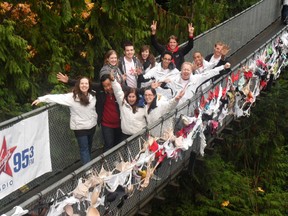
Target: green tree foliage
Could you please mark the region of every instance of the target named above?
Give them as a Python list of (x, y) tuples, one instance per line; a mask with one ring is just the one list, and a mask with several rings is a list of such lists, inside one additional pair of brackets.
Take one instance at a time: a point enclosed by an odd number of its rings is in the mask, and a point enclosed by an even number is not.
[(37, 73), (37, 69), (29, 60), (30, 56), (28, 51), (27, 53), (27, 42), (22, 38), (15, 34), (15, 22), (8, 20), (4, 20), (0, 26), (0, 36), (1, 40), (0, 45), (0, 66), (1, 70), (0, 77), (0, 94), (1, 98), (0, 103), (1, 108), (0, 115), (5, 115), (5, 113), (17, 114), (17, 110), (11, 110), (11, 107), (17, 108), (21, 105), (17, 103), (25, 103), (25, 97), (31, 94), (35, 94), (37, 86), (33, 78), (33, 74)]

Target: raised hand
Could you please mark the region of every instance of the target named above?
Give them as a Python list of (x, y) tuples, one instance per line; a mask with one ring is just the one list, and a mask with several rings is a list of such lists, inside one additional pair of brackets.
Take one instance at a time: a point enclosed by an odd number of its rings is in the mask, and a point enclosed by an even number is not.
[(161, 83), (155, 81), (151, 83), (151, 87), (154, 89), (158, 88), (161, 84)]
[(122, 75), (123, 82), (125, 82), (127, 78), (127, 77), (126, 73)]
[(115, 80), (114, 73), (112, 72), (110, 72), (109, 77), (109, 79), (113, 82)]
[(58, 72), (57, 75), (57, 80), (64, 83), (68, 83), (69, 78), (65, 73), (65, 75), (60, 72)]
[(138, 75), (142, 74), (143, 70), (142, 67), (136, 67), (136, 69), (135, 70), (137, 75)]
[(151, 34), (154, 35), (156, 34), (157, 26), (157, 21), (154, 21), (153, 19), (151, 26)]
[(175, 97), (176, 100), (178, 101), (184, 96), (185, 92), (185, 88), (179, 92)]
[(226, 44), (225, 43), (222, 47), (221, 52), (221, 56), (224, 57), (225, 57), (230, 50), (230, 47)]
[(41, 102), (37, 99), (33, 101), (31, 105), (34, 106), (32, 105), (37, 105)]
[(189, 36), (193, 36), (194, 34), (194, 28), (192, 23), (188, 23), (188, 30)]

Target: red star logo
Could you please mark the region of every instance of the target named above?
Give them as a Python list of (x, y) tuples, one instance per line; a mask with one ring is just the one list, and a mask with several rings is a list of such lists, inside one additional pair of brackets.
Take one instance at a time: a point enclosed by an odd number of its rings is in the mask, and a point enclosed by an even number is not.
[(4, 172), (8, 175), (12, 177), (12, 171), (8, 162), (17, 146), (15, 146), (7, 150), (6, 142), (5, 137), (4, 137), (2, 145), (0, 152), (0, 176), (2, 172)]

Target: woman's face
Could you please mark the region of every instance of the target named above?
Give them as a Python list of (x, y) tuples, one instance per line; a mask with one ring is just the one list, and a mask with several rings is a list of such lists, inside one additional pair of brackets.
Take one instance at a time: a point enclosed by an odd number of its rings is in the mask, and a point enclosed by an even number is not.
[(147, 60), (147, 59), (149, 55), (149, 50), (143, 50), (145, 51), (141, 52), (141, 55), (143, 60)]
[(144, 98), (147, 104), (150, 105), (154, 99), (155, 97), (155, 96), (150, 89), (149, 89), (145, 91), (144, 94)]
[(83, 78), (80, 80), (79, 87), (82, 93), (87, 94), (89, 89), (89, 80), (87, 78)]
[(134, 105), (136, 103), (137, 97), (135, 93), (130, 93), (127, 97), (127, 101), (130, 105)]
[(114, 53), (110, 55), (107, 60), (108, 60), (108, 63), (113, 66), (116, 66), (118, 61), (117, 57), (118, 56)]
[(178, 45), (177, 41), (174, 39), (170, 39), (168, 45), (170, 47), (171, 51), (175, 51), (174, 50)]

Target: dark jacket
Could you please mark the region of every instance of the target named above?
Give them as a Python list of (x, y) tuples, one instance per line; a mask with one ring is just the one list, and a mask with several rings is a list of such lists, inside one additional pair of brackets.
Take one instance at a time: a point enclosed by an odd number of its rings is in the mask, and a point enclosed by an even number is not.
[[(220, 59), (218, 63), (215, 67), (222, 66), (220, 65), (225, 65), (227, 62), (226, 58), (225, 60)], [(209, 63), (211, 59), (214, 54), (212, 53), (208, 55), (205, 57), (206, 62), (207, 60)]]
[(152, 46), (156, 49), (159, 54), (161, 54), (165, 51), (169, 51), (172, 52), (173, 56), (173, 60), (178, 70), (181, 70), (181, 65), (183, 64), (184, 60), (184, 56), (192, 49), (194, 45), (194, 41), (193, 37), (189, 37), (188, 42), (188, 43), (183, 46), (179, 47), (178, 45), (176, 48), (173, 52), (170, 50), (168, 46), (165, 46), (158, 43), (156, 39), (156, 35), (151, 35), (151, 42)]
[[(220, 74), (215, 76), (215, 77), (212, 78), (212, 81), (214, 81), (221, 77), (221, 76), (230, 72), (231, 71), (230, 67), (229, 69), (223, 69), (220, 73)], [(216, 66), (213, 68), (224, 65), (228, 62), (227, 59), (223, 60), (224, 59), (220, 59)], [(214, 54), (212, 53), (208, 55), (205, 58), (206, 61), (210, 62), (211, 59)]]

